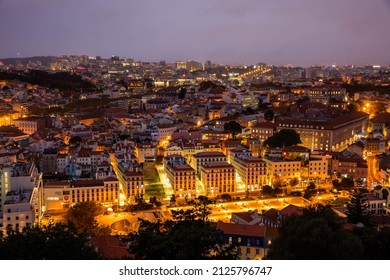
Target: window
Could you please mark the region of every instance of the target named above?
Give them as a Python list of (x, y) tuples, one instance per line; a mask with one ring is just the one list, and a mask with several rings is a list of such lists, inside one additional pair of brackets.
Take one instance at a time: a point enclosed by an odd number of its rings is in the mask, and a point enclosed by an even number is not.
[(259, 255), (260, 253), (260, 249), (256, 249), (255, 253), (256, 251), (256, 255)]
[(247, 248), (246, 251), (247, 254), (250, 254), (251, 248)]

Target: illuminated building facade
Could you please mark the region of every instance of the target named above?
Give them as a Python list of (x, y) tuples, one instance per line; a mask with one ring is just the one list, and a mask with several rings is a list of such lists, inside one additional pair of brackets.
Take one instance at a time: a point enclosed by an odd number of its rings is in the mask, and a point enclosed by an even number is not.
[(85, 202), (91, 202), (108, 203), (113, 204), (118, 202), (120, 198), (119, 193), (119, 182), (115, 177), (111, 177), (104, 180), (78, 180), (72, 181), (48, 182), (44, 185), (43, 198), (45, 209), (46, 211), (57, 210), (65, 210), (78, 203)]
[(181, 156), (177, 155), (172, 155), (164, 158), (164, 168), (166, 172), (169, 181), (173, 189), (173, 194), (178, 197), (192, 197), (196, 196), (196, 183), (195, 170), (190, 166), (186, 162), (185, 158)]
[(304, 118), (280, 117), (275, 120), (277, 127), (277, 131), (284, 129), (291, 129), (296, 131), (300, 136), (302, 143), (301, 145), (310, 149), (313, 151), (317, 150), (332, 151), (338, 151), (346, 148), (356, 140), (357, 134), (365, 130), (367, 126), (368, 116), (367, 114), (359, 112), (355, 112), (347, 114), (340, 115), (330, 119), (310, 118)]
[(226, 162), (223, 161), (219, 162), (210, 162), (200, 167), (200, 178), (207, 195), (208, 194), (212, 196), (219, 195), (225, 193), (236, 193), (235, 183), (236, 185), (235, 176), (235, 170), (233, 166)]
[(190, 166), (197, 172), (195, 173), (199, 175), (201, 166), (202, 166), (210, 162), (226, 162), (226, 156), (221, 152), (202, 152), (196, 154), (192, 156)]

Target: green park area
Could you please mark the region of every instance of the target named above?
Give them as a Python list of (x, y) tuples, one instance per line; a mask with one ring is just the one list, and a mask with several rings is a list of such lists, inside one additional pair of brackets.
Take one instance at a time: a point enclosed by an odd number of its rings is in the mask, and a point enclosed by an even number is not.
[(145, 163), (143, 167), (144, 177), (145, 183), (146, 199), (156, 196), (157, 198), (161, 198), (165, 197), (165, 194), (163, 184), (161, 183), (159, 175), (156, 169), (154, 164), (149, 163)]

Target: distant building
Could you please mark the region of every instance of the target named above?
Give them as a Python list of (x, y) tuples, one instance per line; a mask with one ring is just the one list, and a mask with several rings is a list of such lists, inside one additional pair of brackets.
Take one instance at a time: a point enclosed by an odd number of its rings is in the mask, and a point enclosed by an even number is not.
[(50, 117), (46, 116), (42, 116), (42, 117), (35, 116), (33, 117), (29, 117), (13, 120), (13, 124), (25, 133), (30, 135), (36, 132), (45, 128), (52, 127), (52, 120)]
[(339, 151), (346, 148), (350, 144), (354, 143), (357, 139), (357, 134), (361, 132), (367, 127), (368, 115), (360, 112), (354, 112), (352, 113), (329, 118), (324, 118), (316, 117), (311, 118), (291, 117), (280, 117), (276, 118), (275, 123), (277, 126), (277, 131), (284, 129), (291, 129), (296, 131), (300, 136), (302, 142), (302, 146), (309, 148), (310, 150)]
[(308, 96), (311, 102), (320, 102), (326, 105), (329, 105), (332, 100), (344, 100), (344, 99), (346, 95), (346, 89), (344, 88), (332, 87), (317, 87), (313, 88), (306, 88), (304, 92), (305, 96)]
[(148, 160), (155, 160), (157, 154), (157, 150), (156, 145), (155, 145), (151, 143), (139, 143), (135, 146), (135, 150), (138, 162), (140, 164)]
[(43, 152), (41, 162), (41, 169), (44, 174), (55, 174), (57, 171), (57, 159), (58, 153), (56, 149), (45, 149)]
[(250, 128), (252, 137), (253, 138), (259, 139), (261, 142), (262, 143), (274, 134), (276, 130), (276, 124), (269, 122), (259, 122)]

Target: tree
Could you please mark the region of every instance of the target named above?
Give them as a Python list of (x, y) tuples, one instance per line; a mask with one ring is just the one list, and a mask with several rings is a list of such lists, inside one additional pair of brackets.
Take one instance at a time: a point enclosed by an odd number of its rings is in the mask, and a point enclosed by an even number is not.
[(316, 185), (312, 182), (311, 181), (306, 189), (303, 197), (306, 199), (309, 199), (316, 195), (317, 191), (317, 189)]
[(293, 187), (297, 186), (299, 182), (298, 178), (294, 177), (295, 178), (290, 179), (289, 184), (292, 188)]
[(349, 103), (347, 106), (347, 110), (351, 112), (353, 112), (357, 111), (357, 105), (354, 103)]
[(81, 232), (90, 236), (95, 236), (102, 235), (111, 233), (109, 227), (105, 227), (99, 226), (95, 218), (95, 217), (104, 213), (104, 207), (94, 202), (81, 202), (76, 204), (68, 210), (65, 217), (68, 222), (73, 223), (76, 229)]
[(139, 218), (140, 224), (139, 231), (129, 235), (129, 252), (135, 255), (136, 259), (155, 260), (163, 259), (164, 260), (179, 260), (222, 259), (237, 259), (237, 251), (235, 246), (226, 244), (224, 242), (222, 233), (216, 229), (214, 225), (205, 219), (202, 218), (203, 214), (198, 212), (195, 208), (191, 210), (173, 212), (173, 220), (168, 220), (164, 222), (150, 222)]
[(187, 92), (187, 89), (184, 87), (183, 86), (180, 90), (179, 95), (178, 93), (178, 98), (180, 99), (184, 99)]
[(264, 141), (264, 145), (272, 149), (275, 148), (283, 148), (289, 146), (295, 145), (301, 143), (300, 135), (294, 130), (288, 129), (283, 129), (279, 132), (275, 134)]
[(82, 141), (81, 137), (77, 135), (72, 137), (71, 137), (69, 141), (69, 143), (70, 145), (78, 143), (81, 143)]
[(332, 184), (334, 189), (340, 190), (340, 183), (338, 179), (334, 179), (333, 181), (332, 179)]
[(263, 186), (263, 187), (262, 191), (263, 195), (267, 196), (271, 196), (275, 197), (283, 192), (283, 191), (280, 185), (276, 184), (274, 184), (274, 187), (268, 186), (270, 185)]
[(233, 137), (234, 139), (236, 135), (242, 132), (242, 128), (240, 124), (234, 121), (230, 121), (224, 125), (224, 130), (231, 133)]
[(354, 224), (359, 223), (359, 222), (365, 224), (363, 225), (367, 225), (368, 221), (368, 208), (367, 201), (364, 196), (362, 192), (359, 190), (350, 195), (350, 198), (347, 205), (348, 213), (347, 211), (348, 220), (349, 222)]
[[(144, 198), (144, 196), (143, 194), (139, 194), (135, 196), (135, 205), (130, 205), (130, 211), (139, 211), (148, 210), (153, 208), (153, 205), (151, 201), (151, 203), (147, 203)], [(153, 199), (152, 200), (153, 202)], [(157, 203), (157, 200), (156, 201)]]
[(227, 201), (232, 201), (232, 198), (230, 194), (224, 193), (225, 194), (221, 194), (220, 198), (222, 199), (220, 200)]
[(264, 185), (262, 189), (263, 195), (273, 195), (273, 188), (271, 186), (267, 185)]
[(215, 84), (211, 81), (202, 81), (199, 85), (199, 89), (200, 91), (204, 91), (210, 88), (214, 88), (218, 85)]
[(296, 101), (297, 106), (298, 105), (302, 104), (306, 102), (309, 102), (310, 100), (311, 99), (307, 96), (305, 96), (301, 98)]
[(303, 215), (293, 215), (287, 218), (279, 231), (279, 235), (273, 242), (266, 258), (273, 259), (314, 260), (355, 259), (359, 259), (363, 257), (363, 246), (361, 240), (350, 232), (343, 230), (342, 226), (342, 221), (335, 213), (329, 205), (325, 206), (317, 204), (303, 209)]
[(269, 121), (273, 121), (275, 114), (273, 110), (269, 109), (264, 113), (264, 118)]
[(37, 227), (25, 227), (21, 232), (17, 231), (11, 230), (7, 236), (0, 236), (0, 259), (6, 260), (83, 260), (98, 259), (98, 255), (94, 251), (88, 244), (88, 240), (87, 235), (80, 233), (72, 223), (66, 224), (57, 223), (59, 224)]
[(252, 108), (248, 106), (249, 107), (245, 107), (247, 108), (242, 112), (246, 115), (251, 115), (255, 113), (256, 111)]
[(376, 227), (361, 227), (356, 229), (352, 232), (357, 236), (363, 241), (364, 253), (364, 258), (368, 260), (390, 260), (390, 231), (388, 227), (384, 227), (378, 230)]
[(156, 207), (160, 207), (162, 203), (159, 201), (158, 201), (156, 196), (152, 196), (154, 197), (150, 197), (149, 202), (150, 204), (154, 204)]
[(339, 185), (341, 190), (350, 190), (354, 187), (354, 183), (353, 179), (349, 178), (347, 178), (343, 177)]

